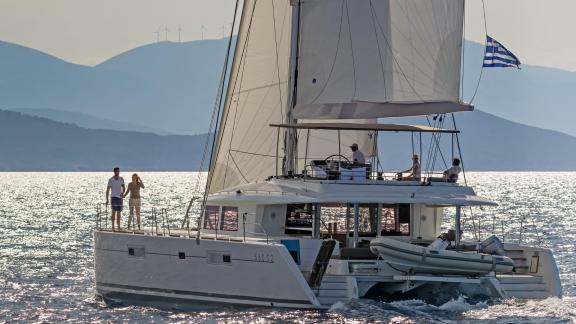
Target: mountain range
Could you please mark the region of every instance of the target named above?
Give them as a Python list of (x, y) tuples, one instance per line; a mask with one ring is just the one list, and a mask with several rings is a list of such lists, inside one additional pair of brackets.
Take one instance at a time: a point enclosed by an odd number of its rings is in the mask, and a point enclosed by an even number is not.
[[(0, 110), (0, 171), (108, 171), (114, 166), (119, 166), (123, 169), (137, 170), (198, 171), (207, 135), (159, 135), (141, 132), (88, 129), (43, 118), (10, 111)], [(468, 170), (513, 171), (576, 171), (576, 138), (559, 132), (536, 128), (516, 123), (479, 111), (459, 114), (457, 118), (458, 128), (463, 130), (460, 138), (465, 165)], [(411, 154), (410, 135), (406, 133), (384, 133), (379, 139), (381, 161), (384, 168), (388, 170), (406, 169), (409, 165)], [(445, 155), (450, 154), (451, 137), (445, 134), (440, 140)], [(445, 167), (440, 156), (433, 169), (440, 170)], [(422, 143), (425, 150), (430, 146), (430, 138), (424, 135)], [(422, 118), (402, 119), (410, 123), (423, 123)], [(429, 163), (428, 158), (424, 153), (423, 166)], [(446, 163), (450, 163), (449, 156), (444, 155)], [(452, 121), (446, 120), (444, 125), (450, 125)]]
[(49, 109), (81, 114), (124, 123), (139, 125), (165, 133), (176, 134), (195, 134), (207, 132), (206, 125), (213, 107), (225, 54), (226, 40), (207, 40), (203, 41), (183, 43), (162, 42), (140, 47), (122, 54), (93, 67), (72, 64), (52, 56), (33, 49), (10, 43), (0, 42), (0, 109)]
[[(209, 117), (220, 78), (226, 40), (212, 40), (183, 43), (160, 42), (133, 49), (94, 67), (72, 64), (38, 51), (10, 43), (0, 42), (0, 110), (0, 132), (0, 171), (15, 171), (109, 170), (112, 164), (135, 170), (196, 170), (199, 166)], [(576, 74), (551, 68), (525, 66), (522, 70), (504, 69), (488, 69), (483, 71), (483, 79), (475, 101), (476, 112), (456, 114), (466, 166), (469, 170), (517, 171), (576, 171), (576, 132), (572, 119), (576, 116), (569, 97), (571, 88), (576, 86)], [(386, 169), (406, 168), (411, 156), (410, 138), (403, 134), (386, 133), (379, 142), (382, 162)], [(482, 56), (482, 46), (467, 42), (464, 76), (464, 98), (471, 97), (480, 71), (477, 62)], [(426, 124), (426, 120), (420, 117), (398, 119), (391, 122)], [(445, 152), (450, 152), (450, 137), (444, 136), (441, 144)], [(436, 161), (435, 169), (444, 169), (443, 161)], [(431, 146), (425, 135), (422, 146)]]
[[(87, 127), (128, 130), (134, 130), (132, 126), (162, 134), (199, 134), (207, 131), (206, 125), (214, 103), (223, 65), (227, 39), (177, 43), (163, 42), (146, 45), (127, 51), (93, 67), (72, 64), (36, 50), (7, 42), (0, 42), (0, 108), (9, 110), (34, 109), (34, 114), (66, 122), (77, 122), (88, 117), (107, 121), (104, 123), (82, 124)], [(474, 103), (477, 109), (514, 121), (533, 126), (555, 130), (576, 136), (576, 112), (571, 94), (572, 89), (576, 89), (576, 73), (552, 68), (524, 65), (521, 70), (513, 69), (485, 69)], [(482, 61), (483, 45), (466, 41), (463, 80), (463, 99), (470, 100), (475, 90)], [(55, 110), (64, 111), (67, 117), (56, 117)], [(40, 110), (49, 108), (52, 112), (43, 114)], [(111, 125), (110, 120), (124, 125)]]
[(170, 171), (195, 170), (199, 168), (202, 157), (202, 151), (207, 135), (174, 135), (162, 136), (149, 133), (122, 131), (85, 129), (72, 124), (68, 124), (15, 112), (0, 110), (0, 171), (109, 171), (115, 166), (119, 166), (123, 169), (136, 170)]

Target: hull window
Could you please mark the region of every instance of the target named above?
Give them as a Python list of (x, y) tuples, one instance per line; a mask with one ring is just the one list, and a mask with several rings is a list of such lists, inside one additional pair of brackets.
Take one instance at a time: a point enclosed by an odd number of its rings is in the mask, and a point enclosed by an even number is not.
[(227, 265), (231, 264), (231, 256), (230, 252), (226, 251), (227, 252), (221, 251), (207, 251), (207, 262), (211, 264), (222, 264)]
[(128, 254), (130, 257), (139, 258), (144, 258), (145, 256), (145, 251), (144, 247), (140, 246), (128, 246)]

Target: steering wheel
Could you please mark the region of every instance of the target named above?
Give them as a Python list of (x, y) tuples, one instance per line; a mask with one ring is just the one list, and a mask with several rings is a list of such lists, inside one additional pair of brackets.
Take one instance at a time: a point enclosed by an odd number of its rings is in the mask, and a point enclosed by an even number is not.
[(337, 157), (344, 159), (348, 164), (352, 164), (348, 158), (340, 154), (334, 154), (329, 156), (323, 161), (328, 162), (328, 161), (332, 161), (336, 160), (332, 158)]

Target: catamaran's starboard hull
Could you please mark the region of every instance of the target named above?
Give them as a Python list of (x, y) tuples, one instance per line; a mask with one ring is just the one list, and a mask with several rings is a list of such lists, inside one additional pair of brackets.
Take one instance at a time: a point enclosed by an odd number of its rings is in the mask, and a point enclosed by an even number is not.
[(196, 240), (187, 238), (165, 237), (94, 231), (96, 293), (104, 298), (137, 300), (143, 303), (160, 301), (168, 305), (174, 305), (207, 303), (295, 308), (319, 308), (320, 304), (288, 252), (283, 245), (274, 244), (221, 241), (208, 239)]

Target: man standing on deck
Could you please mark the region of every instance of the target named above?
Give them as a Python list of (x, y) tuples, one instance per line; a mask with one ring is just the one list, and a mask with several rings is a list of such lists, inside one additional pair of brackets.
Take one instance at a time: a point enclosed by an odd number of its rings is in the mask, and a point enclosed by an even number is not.
[(363, 153), (358, 149), (358, 144), (355, 143), (350, 146), (350, 147), (353, 153), (352, 156), (353, 160), (353, 164), (360, 165), (366, 164), (365, 163), (365, 157)]
[(121, 214), (123, 207), (123, 197), (125, 190), (125, 186), (123, 178), (119, 176), (121, 170), (117, 167), (113, 168), (114, 176), (109, 179), (106, 192), (106, 204), (110, 203), (109, 202), (109, 195), (111, 198), (112, 220), (112, 231), (115, 231), (114, 223), (116, 219), (117, 230), (120, 230), (120, 226)]

